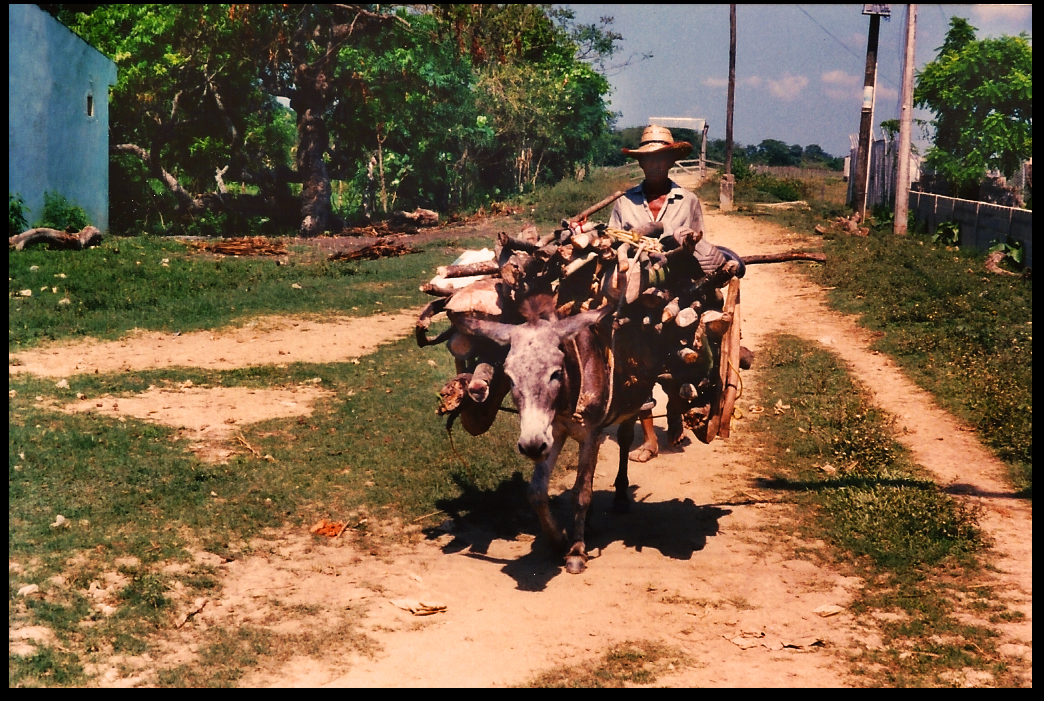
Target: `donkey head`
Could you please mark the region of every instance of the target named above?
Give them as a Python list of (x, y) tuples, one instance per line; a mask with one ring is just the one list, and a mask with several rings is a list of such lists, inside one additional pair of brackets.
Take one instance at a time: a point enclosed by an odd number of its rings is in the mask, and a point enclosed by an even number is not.
[(467, 332), (473, 335), (485, 337), (509, 348), (503, 367), (512, 384), (512, 394), (520, 416), (520, 437), (516, 446), (520, 453), (535, 461), (547, 459), (553, 440), (552, 423), (558, 410), (568, 409), (560, 405), (565, 381), (565, 356), (560, 345), (590, 326), (604, 319), (612, 310), (608, 306), (560, 320), (536, 319), (517, 325), (470, 319), (463, 322)]

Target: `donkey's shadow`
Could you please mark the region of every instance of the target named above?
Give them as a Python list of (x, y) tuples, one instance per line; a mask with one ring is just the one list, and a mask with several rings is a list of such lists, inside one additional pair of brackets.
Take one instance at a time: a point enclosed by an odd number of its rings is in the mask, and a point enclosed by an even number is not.
[[(448, 554), (457, 553), (502, 565), (502, 571), (515, 580), (519, 590), (542, 591), (551, 579), (565, 572), (563, 554), (555, 550), (541, 532), (536, 518), (525, 499), (526, 483), (521, 474), (516, 473), (492, 490), (469, 489), (466, 495), (438, 504), (444, 511), (454, 516), (453, 538), (441, 548)], [(647, 548), (658, 551), (662, 556), (678, 560), (689, 560), (706, 546), (708, 538), (719, 533), (719, 520), (732, 511), (713, 505), (699, 505), (688, 499), (632, 501), (628, 514), (612, 514), (613, 489), (594, 491), (586, 532), (585, 545), (592, 558), (588, 568), (596, 571), (601, 551), (617, 543), (640, 552)], [(535, 535), (530, 552), (512, 560), (487, 555), (493, 539), (515, 540), (522, 534)], [(566, 490), (550, 498), (550, 505), (559, 526), (572, 526), (573, 509), (572, 490)], [(443, 535), (444, 530), (432, 529), (428, 536), (434, 539)], [(632, 485), (632, 495), (641, 485)]]

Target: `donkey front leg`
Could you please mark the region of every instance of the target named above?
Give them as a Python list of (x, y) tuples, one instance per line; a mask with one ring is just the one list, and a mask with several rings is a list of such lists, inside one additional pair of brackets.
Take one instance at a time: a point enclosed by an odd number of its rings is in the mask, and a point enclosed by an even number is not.
[(528, 499), (537, 516), (544, 534), (549, 538), (556, 549), (564, 550), (566, 546), (566, 535), (563, 530), (559, 529), (550, 511), (548, 498), (549, 478), (567, 436), (566, 431), (556, 426), (552, 428), (553, 434), (553, 443), (545, 460), (535, 463), (533, 473), (528, 491)]
[(628, 470), (628, 455), (634, 434), (636, 421), (632, 418), (624, 421), (619, 426), (617, 435), (620, 451), (618, 472), (614, 483), (615, 491), (612, 509), (613, 513), (620, 514), (628, 514), (630, 507), (630, 500)]
[(573, 490), (574, 498), (574, 517), (573, 544), (567, 555), (567, 571), (572, 574), (580, 574), (586, 567), (587, 555), (585, 545), (585, 525), (593, 494), (593, 477), (596, 470), (599, 432), (594, 429), (582, 440), (579, 451), (576, 482)]

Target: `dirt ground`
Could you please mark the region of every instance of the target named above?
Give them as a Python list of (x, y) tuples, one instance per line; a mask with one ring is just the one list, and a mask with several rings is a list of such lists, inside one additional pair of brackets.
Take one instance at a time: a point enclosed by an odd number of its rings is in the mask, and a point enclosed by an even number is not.
[[(499, 686), (519, 684), (552, 667), (597, 659), (612, 645), (629, 640), (657, 640), (684, 650), (692, 662), (659, 677), (656, 683), (671, 686), (845, 686), (849, 657), (881, 644), (876, 628), (857, 621), (845, 608), (863, 583), (794, 556), (795, 549), (824, 546), (801, 538), (776, 495), (759, 490), (751, 478), (762, 453), (745, 427), (759, 416), (748, 410), (761, 382), (757, 361), (743, 376), (745, 417), (734, 423), (733, 438), (706, 446), (693, 439), (630, 471), (636, 503), (627, 517), (609, 515), (616, 444), (611, 436), (603, 443), (596, 481), (588, 571), (570, 577), (538, 539), (503, 540), (482, 531), (458, 531), (448, 522), (444, 533), (371, 555), (351, 535), (320, 542), (305, 532), (274, 533), (249, 557), (228, 562), (204, 552), (224, 575), (221, 597), (182, 603), (187, 624), (169, 638), (167, 651), (154, 660), (119, 658), (94, 670), (103, 686), (148, 683), (151, 669), (192, 660), (200, 631), (209, 626), (262, 622), (289, 633), (328, 625), (321, 615), (287, 615), (290, 609), (352, 612), (375, 645), (367, 655), (346, 642), (319, 657), (302, 655), (246, 676), (240, 684), (283, 686)], [(1002, 654), (1032, 662), (1032, 506), (1014, 497), (1003, 478), (1003, 465), (883, 356), (869, 350), (871, 334), (823, 306), (823, 294), (788, 264), (750, 266), (742, 286), (743, 343), (757, 353), (769, 334), (782, 330), (816, 340), (841, 356), (884, 408), (900, 417), (900, 439), (949, 491), (982, 505), (981, 523), (995, 542), (997, 570), (989, 575), (1009, 606), (1026, 614), (1023, 622), (999, 624)], [(58, 378), (86, 372), (180, 365), (224, 367), (263, 363), (342, 361), (371, 351), (377, 343), (409, 333), (414, 314), (321, 322), (268, 318), (246, 328), (161, 337), (144, 332), (114, 343), (52, 347), (18, 355), (9, 372), (32, 372)], [(303, 386), (283, 397), (260, 391), (231, 397), (209, 388), (174, 387), (129, 398), (108, 398), (65, 408), (130, 414), (204, 433), (202, 416), (229, 436), (228, 426), (257, 420), (254, 408), (306, 412), (322, 388)], [(711, 240), (743, 254), (779, 252), (802, 246), (800, 238), (753, 219), (709, 214), (706, 221)], [(406, 600), (446, 606), (443, 612), (419, 617), (396, 605)], [(562, 480), (551, 492), (559, 495), (572, 485)], [(956, 683), (989, 683), (970, 675)], [(660, 417), (661, 445), (665, 443), (666, 421)], [(568, 510), (568, 497), (556, 503)]]

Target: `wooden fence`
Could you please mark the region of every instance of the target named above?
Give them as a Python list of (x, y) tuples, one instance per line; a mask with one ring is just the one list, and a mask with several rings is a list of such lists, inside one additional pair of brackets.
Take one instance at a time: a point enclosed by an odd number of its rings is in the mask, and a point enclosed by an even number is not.
[(1032, 268), (1032, 211), (920, 192), (911, 192), (909, 206), (919, 223), (926, 222), (930, 233), (934, 233), (939, 224), (947, 222), (957, 222), (960, 230), (960, 246), (985, 251), (998, 241), (1004, 242), (1010, 237), (1024, 244), (1024, 265)]
[[(670, 171), (672, 177), (684, 174), (696, 179), (701, 183), (712, 175), (716, 169), (708, 167), (701, 169), (699, 159), (678, 160)], [(629, 163), (608, 169), (632, 180), (640, 180), (643, 176), (642, 171), (636, 160)], [(707, 166), (721, 166), (724, 164), (707, 160)]]
[(752, 167), (755, 173), (759, 175), (766, 174), (779, 178), (786, 178), (804, 180), (821, 180), (826, 177), (835, 177), (840, 178), (845, 174), (841, 171), (834, 171), (823, 168), (808, 168), (793, 166), (781, 166), (753, 165)]

